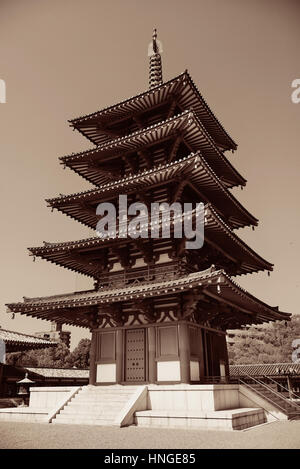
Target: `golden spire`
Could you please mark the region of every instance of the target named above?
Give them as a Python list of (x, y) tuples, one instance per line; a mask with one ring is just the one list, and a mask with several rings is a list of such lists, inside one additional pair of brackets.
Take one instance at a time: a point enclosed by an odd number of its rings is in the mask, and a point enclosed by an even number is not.
[(150, 89), (162, 84), (163, 80), (162, 79), (162, 64), (161, 60), (162, 46), (161, 42), (157, 38), (157, 31), (155, 28), (153, 31), (152, 40), (148, 46), (149, 66), (149, 85)]

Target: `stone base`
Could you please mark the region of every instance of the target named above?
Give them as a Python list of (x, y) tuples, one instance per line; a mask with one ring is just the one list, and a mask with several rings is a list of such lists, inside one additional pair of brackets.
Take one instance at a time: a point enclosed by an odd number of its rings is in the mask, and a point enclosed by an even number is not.
[(135, 417), (135, 422), (138, 426), (147, 427), (191, 428), (219, 430), (241, 430), (267, 422), (265, 416), (263, 409), (249, 408), (238, 409), (211, 411), (185, 411), (151, 410), (136, 412)]
[(48, 422), (47, 418), (48, 414), (48, 409), (44, 409), (28, 407), (19, 407), (15, 408), (11, 408), (1, 409), (0, 414), (0, 421), (17, 422), (44, 422), (44, 423)]
[[(228, 409), (236, 409), (241, 407), (239, 397), (239, 384), (209, 384), (205, 385), (181, 384), (175, 384), (171, 385), (148, 385), (148, 410), (181, 410), (188, 411), (192, 410), (199, 411), (214, 411)], [(246, 407), (261, 407), (259, 406), (243, 406)]]
[(198, 385), (184, 384), (162, 385), (152, 385), (130, 386), (115, 385), (102, 387), (96, 386), (73, 387), (31, 388), (30, 406), (6, 409), (0, 409), (0, 421), (22, 421), (62, 423), (72, 423), (98, 425), (114, 425), (123, 426), (135, 423), (144, 426), (157, 426), (195, 428), (213, 428), (241, 430), (268, 421), (287, 419), (286, 415), (281, 412), (272, 404), (261, 396), (241, 385), (222, 384)]

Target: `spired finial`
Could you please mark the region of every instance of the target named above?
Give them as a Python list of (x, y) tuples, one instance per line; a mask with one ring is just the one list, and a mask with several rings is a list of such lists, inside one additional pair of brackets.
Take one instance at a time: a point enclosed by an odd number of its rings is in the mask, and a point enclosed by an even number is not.
[(152, 36), (153, 46), (153, 50), (156, 54), (157, 52), (157, 41), (156, 43), (157, 37), (157, 32), (156, 28), (154, 28)]
[(157, 38), (157, 31), (155, 27), (152, 36), (152, 43), (151, 41), (148, 47), (149, 65), (149, 85), (150, 89), (151, 89), (162, 84), (163, 80), (162, 79), (162, 65), (161, 60), (162, 46), (161, 42)]

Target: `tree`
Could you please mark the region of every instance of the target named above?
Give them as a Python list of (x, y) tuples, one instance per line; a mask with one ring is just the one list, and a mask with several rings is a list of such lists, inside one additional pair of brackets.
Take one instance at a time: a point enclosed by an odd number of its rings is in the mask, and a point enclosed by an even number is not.
[(300, 338), (300, 316), (294, 316), (289, 322), (281, 321), (265, 325), (260, 328), (256, 326), (251, 326), (246, 330), (237, 330), (236, 332), (234, 344), (230, 346), (228, 351), (230, 364), (282, 363), (290, 363), (292, 360), (292, 354), (293, 350), (292, 345), (293, 340)]
[(68, 358), (68, 362), (69, 366), (79, 368), (88, 368), (90, 363), (90, 352), (91, 340), (89, 339), (81, 339), (77, 346), (69, 356)]
[(25, 352), (7, 354), (6, 361), (7, 364), (18, 366), (39, 366), (43, 367), (64, 368), (68, 367), (68, 359), (70, 352), (67, 346), (63, 343), (58, 343), (57, 346), (43, 349), (33, 350)]

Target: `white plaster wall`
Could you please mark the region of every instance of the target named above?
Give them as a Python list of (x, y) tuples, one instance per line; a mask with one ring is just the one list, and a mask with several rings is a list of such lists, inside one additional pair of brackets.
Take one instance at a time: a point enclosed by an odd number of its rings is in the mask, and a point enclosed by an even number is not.
[(147, 265), (144, 260), (143, 258), (137, 258), (135, 263), (134, 267), (142, 267), (147, 266)]
[(61, 387), (56, 386), (52, 387), (42, 387), (30, 388), (30, 399), (29, 406), (38, 409), (51, 409), (57, 405), (60, 401), (68, 396), (73, 389), (76, 389), (76, 387)]
[(104, 382), (111, 383), (116, 382), (116, 364), (98, 364), (97, 367), (97, 373), (96, 382), (99, 383), (106, 383)]
[(223, 387), (222, 389), (215, 389), (214, 392), (214, 402), (215, 410), (231, 409), (240, 407), (239, 394), (239, 392), (238, 387), (234, 388), (235, 389)]
[(167, 253), (163, 253), (165, 254), (160, 254), (158, 259), (156, 263), (156, 264), (165, 263), (170, 261), (170, 259)]
[(190, 361), (190, 373), (191, 381), (198, 381), (200, 380), (200, 376), (199, 363), (198, 361)]
[(239, 396), (238, 385), (195, 385), (180, 384), (176, 385), (148, 385), (148, 409), (153, 410), (220, 410), (240, 407), (239, 404)]
[(160, 362), (157, 362), (157, 380), (162, 382), (167, 381), (180, 381), (181, 377), (180, 376), (180, 362), (178, 361), (164, 361)]

